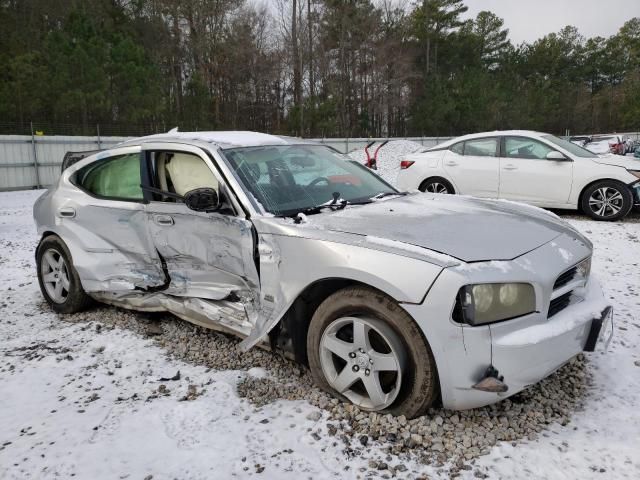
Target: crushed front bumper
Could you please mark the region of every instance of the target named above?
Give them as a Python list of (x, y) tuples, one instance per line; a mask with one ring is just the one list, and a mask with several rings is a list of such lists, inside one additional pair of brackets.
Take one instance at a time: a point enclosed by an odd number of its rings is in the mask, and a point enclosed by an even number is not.
[[(442, 301), (459, 287), (453, 273), (445, 270), (431, 289), (422, 305), (403, 305), (424, 331), (435, 357), (440, 382), (443, 406), (449, 409), (466, 409), (479, 407), (500, 401), (542, 380), (567, 363), (579, 353), (603, 346), (607, 347), (612, 335), (612, 310), (605, 298), (597, 281), (593, 276), (585, 287), (575, 288), (575, 299), (563, 310), (548, 318), (548, 300), (537, 312), (515, 319), (488, 325), (473, 327), (456, 323), (451, 319), (452, 305)], [(542, 265), (537, 271), (540, 278), (552, 283), (555, 276), (541, 271), (543, 264), (535, 258), (529, 263), (522, 260), (522, 269), (512, 262), (506, 262), (493, 266), (494, 273), (490, 274), (491, 266), (471, 270), (489, 281), (522, 280), (537, 273), (531, 271), (530, 265)], [(502, 392), (494, 382), (489, 386), (496, 391), (483, 391), (473, 388), (492, 373), (509, 388)], [(542, 249), (542, 253), (549, 257), (549, 249)], [(547, 262), (548, 269), (558, 268)], [(537, 251), (526, 257), (541, 254)]]

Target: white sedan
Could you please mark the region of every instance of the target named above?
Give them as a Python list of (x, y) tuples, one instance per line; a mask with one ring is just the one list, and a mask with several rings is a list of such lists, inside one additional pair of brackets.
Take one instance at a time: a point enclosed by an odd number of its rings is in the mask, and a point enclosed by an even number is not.
[(408, 156), (403, 160), (397, 182), (400, 189), (405, 190), (417, 189), (434, 193), (461, 194), (518, 201), (545, 208), (578, 209), (597, 220), (617, 220), (627, 215), (635, 204), (640, 204), (640, 160), (611, 155), (599, 156), (577, 145), (552, 135), (530, 131), (495, 131), (462, 136)]

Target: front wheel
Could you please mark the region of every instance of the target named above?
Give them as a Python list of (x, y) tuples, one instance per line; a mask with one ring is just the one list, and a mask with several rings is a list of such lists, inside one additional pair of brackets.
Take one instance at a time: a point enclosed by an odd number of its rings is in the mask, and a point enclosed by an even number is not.
[(455, 192), (453, 187), (450, 182), (443, 178), (439, 177), (434, 177), (426, 180), (419, 186), (419, 190), (423, 192), (435, 193), (442, 194), (454, 194)]
[(84, 292), (78, 275), (73, 265), (70, 253), (64, 242), (58, 237), (53, 235), (44, 238), (38, 247), (36, 254), (37, 269), (39, 284), (44, 298), (54, 311), (58, 313), (75, 313), (83, 310), (91, 304), (91, 298)]
[(581, 199), (581, 205), (582, 209), (587, 215), (596, 220), (614, 221), (623, 218), (629, 213), (633, 206), (633, 195), (629, 188), (623, 183), (611, 180), (603, 180), (590, 185), (583, 193)]
[(316, 384), (325, 390), (356, 405), (363, 410), (382, 411), (411, 418), (424, 413), (437, 397), (437, 375), (433, 355), (418, 326), (393, 300), (381, 293), (365, 287), (350, 287), (335, 293), (326, 299), (315, 312), (310, 323), (307, 341), (307, 348), (310, 370)]

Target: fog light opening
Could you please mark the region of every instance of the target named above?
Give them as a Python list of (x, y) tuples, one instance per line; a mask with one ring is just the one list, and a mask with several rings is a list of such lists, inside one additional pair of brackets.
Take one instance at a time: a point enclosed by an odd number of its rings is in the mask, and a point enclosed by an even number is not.
[(508, 390), (508, 386), (504, 382), (504, 377), (500, 375), (497, 369), (491, 364), (487, 369), (483, 377), (479, 382), (472, 386), (472, 388), (478, 390), (493, 393), (503, 393)]

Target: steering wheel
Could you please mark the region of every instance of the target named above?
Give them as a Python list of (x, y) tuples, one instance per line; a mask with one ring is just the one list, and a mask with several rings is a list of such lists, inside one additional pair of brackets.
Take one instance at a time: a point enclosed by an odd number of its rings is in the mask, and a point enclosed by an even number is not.
[(329, 184), (330, 186), (331, 182), (327, 177), (321, 176), (322, 177), (318, 177), (311, 181), (307, 186), (309, 187), (314, 186), (319, 183), (324, 182), (326, 182), (328, 186)]

